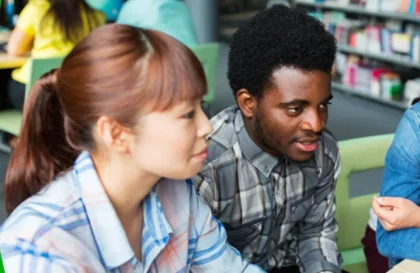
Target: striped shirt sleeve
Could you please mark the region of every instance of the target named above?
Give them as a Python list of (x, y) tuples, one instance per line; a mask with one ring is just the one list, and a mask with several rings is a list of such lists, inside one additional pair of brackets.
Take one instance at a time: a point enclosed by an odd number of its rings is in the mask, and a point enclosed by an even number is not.
[(240, 252), (227, 243), (227, 237), (226, 232), (221, 222), (216, 219), (212, 214), (208, 206), (199, 199), (195, 189), (191, 186), (191, 207), (194, 212), (195, 209), (195, 216), (197, 237), (196, 248), (192, 257), (191, 266), (191, 272), (237, 272), (256, 273), (265, 272), (259, 267), (242, 260)]
[(32, 242), (21, 239), (13, 239), (6, 243), (2, 243), (0, 247), (4, 264), (5, 272), (28, 273), (69, 273), (67, 272), (75, 273), (90, 272), (89, 268), (86, 267), (68, 257), (56, 253), (52, 254), (51, 252), (43, 250)]

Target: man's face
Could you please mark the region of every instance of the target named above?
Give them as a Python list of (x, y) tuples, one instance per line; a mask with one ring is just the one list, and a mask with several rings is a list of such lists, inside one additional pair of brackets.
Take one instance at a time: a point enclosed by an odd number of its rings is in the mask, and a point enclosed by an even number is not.
[(331, 90), (331, 78), (330, 74), (317, 70), (308, 72), (288, 67), (284, 67), (274, 71), (271, 81), (271, 86), (267, 88), (261, 98), (255, 100), (255, 106), (251, 120), (254, 129), (253, 138), (263, 150), (275, 156), (279, 156), (283, 155), (294, 161), (305, 161), (311, 158), (318, 145), (318, 139), (326, 125), (328, 114), (328, 105), (332, 99)]

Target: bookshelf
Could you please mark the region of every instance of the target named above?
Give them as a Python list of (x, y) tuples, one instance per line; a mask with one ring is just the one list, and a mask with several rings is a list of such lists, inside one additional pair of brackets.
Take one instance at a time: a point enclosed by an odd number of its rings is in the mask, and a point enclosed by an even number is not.
[(359, 6), (353, 5), (343, 5), (332, 3), (317, 3), (312, 0), (310, 1), (306, 0), (298, 0), (294, 2), (298, 6), (304, 6), (322, 9), (334, 10), (349, 13), (371, 16), (376, 17), (380, 17), (388, 19), (402, 20), (403, 21), (412, 22), (420, 24), (420, 16), (413, 15), (409, 14), (398, 13), (394, 13), (375, 11), (371, 11)]
[(372, 59), (402, 66), (416, 69), (420, 69), (420, 64), (409, 60), (409, 59), (396, 56), (389, 56), (382, 54), (377, 54), (363, 51), (355, 49), (351, 47), (343, 45), (339, 45), (338, 47), (338, 51), (348, 54), (358, 55), (361, 56)]
[(332, 84), (332, 89), (353, 95), (354, 95), (373, 101), (403, 110), (405, 110), (409, 107), (411, 102), (405, 101), (400, 101), (389, 99), (384, 98), (372, 95), (369, 92), (369, 90), (363, 90), (347, 86), (338, 82), (333, 81)]
[[(416, 25), (420, 26), (420, 14), (392, 12), (385, 12), (378, 10), (371, 10), (364, 7), (353, 4), (347, 5), (328, 1), (326, 2), (319, 2), (316, 0), (293, 0), (294, 7), (300, 7), (320, 13), (324, 14), (330, 12), (338, 12), (350, 15), (357, 15), (368, 18), (362, 19), (360, 25), (353, 24), (357, 17), (349, 16), (350, 20), (348, 25), (344, 24), (350, 28), (362, 28), (366, 26), (373, 26), (370, 30), (370, 35), (376, 36), (375, 22), (375, 18), (382, 19), (389, 21), (399, 21), (403, 26), (408, 25)], [(326, 17), (330, 24), (325, 26), (336, 36), (338, 42), (337, 51), (348, 56), (358, 56), (368, 60), (373, 60), (381, 62), (386, 65), (377, 67), (388, 67), (393, 71), (400, 71), (397, 73), (407, 73), (404, 75), (409, 75), (417, 73), (420, 75), (420, 63), (417, 58), (411, 57), (412, 51), (408, 54), (399, 52), (392, 54), (393, 50), (388, 48), (381, 53), (371, 52), (368, 50), (361, 50), (353, 46), (347, 45), (347, 43), (354, 44), (355, 40), (350, 43), (351, 38), (358, 38), (353, 36), (343, 39), (344, 43), (340, 42), (341, 35), (349, 35), (346, 28), (342, 28), (337, 30), (334, 25), (342, 18), (338, 15), (333, 15), (336, 17)], [(338, 80), (332, 82), (332, 88), (341, 92), (357, 96), (392, 107), (403, 110), (407, 109), (410, 105), (411, 101), (394, 100), (386, 97), (372, 94), (369, 89), (364, 90), (342, 83)], [(399, 74), (403, 79), (401, 82), (402, 94), (404, 98), (404, 89), (405, 81), (413, 78), (404, 78)], [(415, 73), (407, 74), (409, 70), (416, 71)], [(383, 40), (380, 40), (380, 46), (383, 47)], [(360, 76), (362, 80), (366, 80), (364, 76)], [(394, 70), (395, 67), (400, 68), (406, 68)], [(378, 27), (384, 27), (380, 23)], [(413, 39), (410, 44), (413, 45)], [(355, 74), (346, 74), (350, 76)], [(380, 32), (381, 37), (384, 35)]]

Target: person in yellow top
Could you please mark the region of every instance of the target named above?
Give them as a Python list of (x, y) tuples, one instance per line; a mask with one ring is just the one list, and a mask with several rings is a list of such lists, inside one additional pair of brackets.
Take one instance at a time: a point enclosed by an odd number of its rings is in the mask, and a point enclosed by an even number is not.
[[(101, 12), (93, 9), (83, 0), (30, 0), (19, 15), (16, 26), (12, 32), (8, 42), (7, 51), (9, 55), (20, 56), (26, 54), (29, 50), (32, 57), (39, 58), (57, 57), (66, 55), (70, 52), (77, 42), (87, 35), (92, 30), (100, 26), (105, 24), (105, 15)], [(23, 105), (25, 92), (25, 86), (29, 78), (29, 61), (24, 66), (13, 71), (11, 79), (8, 86), (9, 100), (13, 107), (22, 109)]]

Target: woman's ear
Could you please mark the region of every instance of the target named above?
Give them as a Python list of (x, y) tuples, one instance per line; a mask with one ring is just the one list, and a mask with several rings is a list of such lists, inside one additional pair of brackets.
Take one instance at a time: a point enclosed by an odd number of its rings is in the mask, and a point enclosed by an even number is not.
[(96, 136), (104, 145), (113, 150), (120, 153), (125, 153), (129, 152), (129, 141), (131, 134), (127, 128), (119, 123), (114, 119), (106, 116), (102, 116), (97, 120), (96, 125)]

